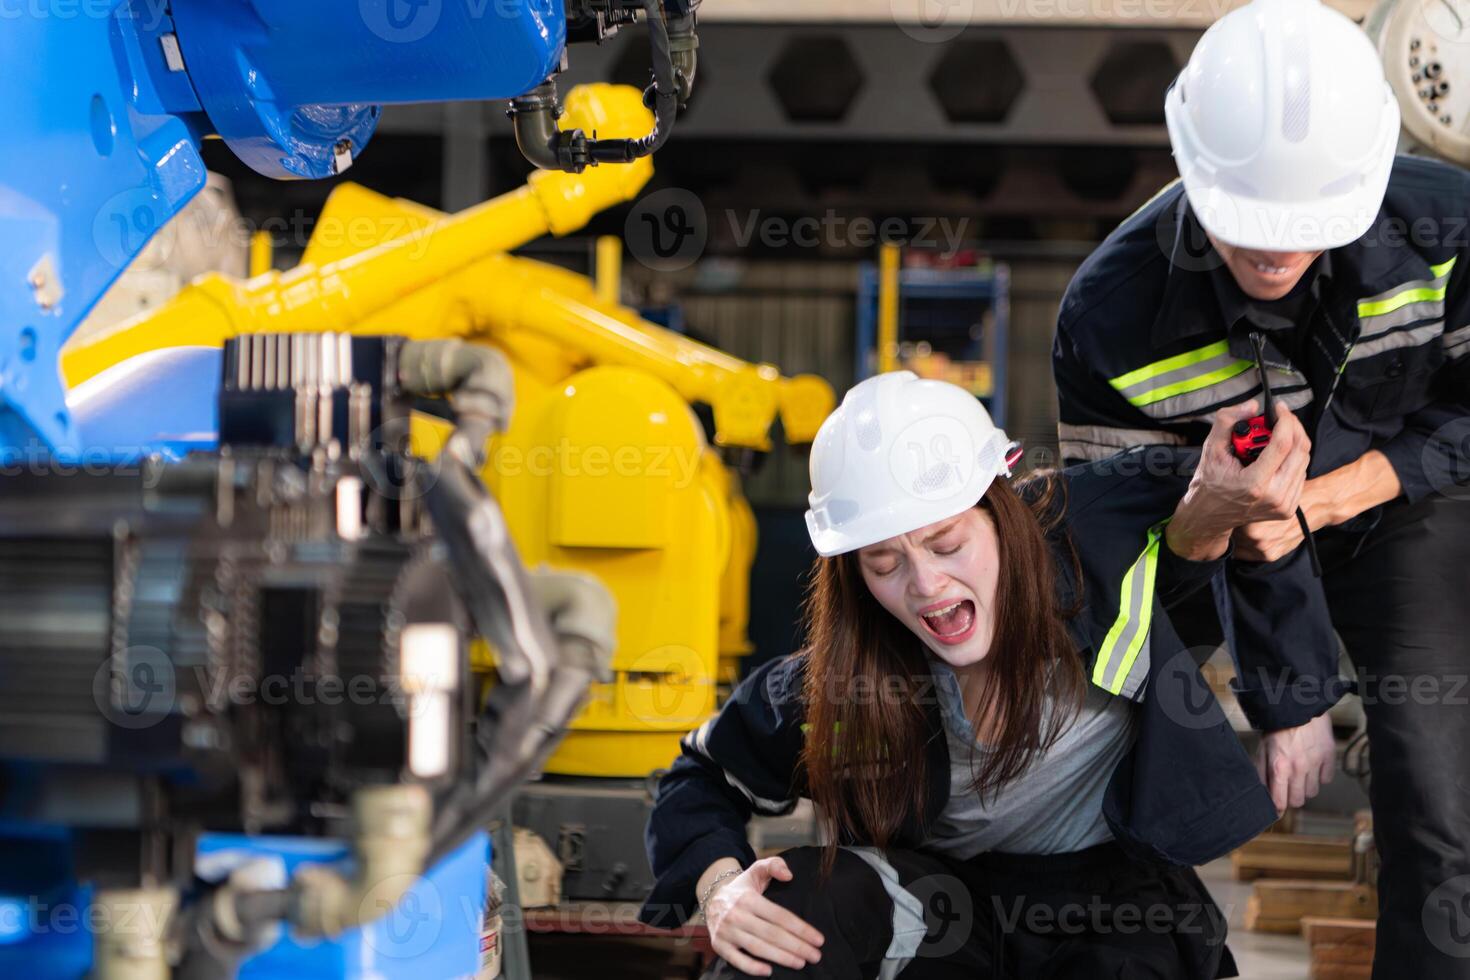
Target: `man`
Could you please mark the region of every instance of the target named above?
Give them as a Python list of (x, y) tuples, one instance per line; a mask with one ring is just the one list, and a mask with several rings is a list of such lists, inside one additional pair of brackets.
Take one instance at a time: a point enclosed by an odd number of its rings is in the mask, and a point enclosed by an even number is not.
[(1324, 570), (1317, 578), (1296, 520), (1249, 525), (1236, 533), (1234, 554), (1215, 596), (1239, 669), (1238, 700), (1263, 737), (1263, 771), (1278, 808), (1301, 805), (1336, 768), (1328, 711), (1340, 695), (1334, 626), (1353, 658), (1368, 720), (1380, 898), (1375, 976), (1470, 977), (1470, 690), (1470, 505), (1464, 502), (1470, 458), (1470, 177), (1454, 167), (1395, 155), (1400, 113), (1371, 43), (1348, 19), (1313, 0), (1256, 0), (1224, 17), (1207, 32), (1166, 97), (1166, 121), (1181, 178), (1121, 225), (1080, 268), (1062, 302), (1054, 351), (1063, 457), (1096, 460), (1137, 445), (1198, 445), (1215, 411), (1260, 397), (1257, 343), (1274, 393), (1302, 420), (1314, 443), (1302, 504)]

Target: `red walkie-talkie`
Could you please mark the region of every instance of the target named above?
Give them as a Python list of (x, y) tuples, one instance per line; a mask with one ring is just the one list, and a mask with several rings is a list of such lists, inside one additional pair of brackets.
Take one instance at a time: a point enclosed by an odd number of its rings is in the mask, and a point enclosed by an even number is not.
[[(1262, 414), (1236, 422), (1231, 433), (1232, 452), (1246, 466), (1254, 462), (1269, 444), (1272, 430), (1277, 420), (1276, 404), (1267, 373), (1264, 348), (1264, 337), (1259, 333), (1252, 333), (1251, 338), (1254, 347), (1262, 392)], [(1298, 506), (1296, 517), (1302, 533), (1314, 575), (1320, 578), (1322, 574), (1320, 563), (1311, 529), (1303, 511)]]
[(1234, 454), (1244, 465), (1248, 465), (1256, 459), (1269, 443), (1276, 418), (1275, 406), (1265, 364), (1263, 337), (1258, 333), (1253, 333), (1252, 338), (1262, 390), (1262, 414), (1236, 422), (1233, 428), (1231, 439)]

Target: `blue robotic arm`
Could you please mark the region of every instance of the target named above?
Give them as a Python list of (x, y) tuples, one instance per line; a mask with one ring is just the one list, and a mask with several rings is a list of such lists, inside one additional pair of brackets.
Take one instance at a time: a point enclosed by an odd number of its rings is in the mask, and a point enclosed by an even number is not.
[[(663, 140), (693, 77), (693, 4), (687, 0), (424, 0), (32, 0), (5, 16), (0, 38), (0, 185), (0, 453), (73, 457), (82, 447), (57, 374), (58, 350), (151, 237), (205, 186), (201, 140), (217, 135), (253, 170), (278, 179), (320, 179), (343, 172), (368, 145), (385, 104), (515, 98), (516, 133), (537, 165), (572, 169), (649, 152)], [(659, 107), (659, 129), (646, 140), (600, 141), (572, 133), (548, 154), (545, 141), (558, 141), (553, 77), (563, 64), (570, 15), (580, 39), (599, 40), (644, 7), (667, 15), (652, 20), (656, 74), (664, 81), (648, 100)]]
[[(79, 393), (69, 408), (58, 368), (60, 348), (147, 242), (206, 185), (202, 140), (219, 137), (252, 169), (276, 179), (320, 179), (344, 172), (372, 139), (384, 104), (510, 98), (517, 140), (536, 165), (572, 170), (649, 154), (665, 139), (694, 76), (693, 0), (17, 0), (0, 3), (0, 433), (0, 460), (84, 461), (89, 442), (122, 443), (145, 415), (166, 429), (177, 406), (147, 404), (159, 376), (218, 388), (221, 426), (180, 455), (112, 474), (47, 467), (0, 480), (0, 579), (0, 611), (51, 636), (39, 642), (22, 627), (0, 641), (9, 689), (0, 688), (0, 728), (12, 735), (0, 756), (0, 914), (57, 901), (81, 906), (90, 880), (110, 903), (146, 880), (154, 908), (188, 907), (187, 921), (210, 929), (225, 921), (309, 923), (317, 961), (283, 975), (350, 973), (353, 943), (404, 968), (373, 975), (424, 976), (424, 964), (376, 924), (349, 916), (372, 861), (401, 859), (396, 837), (413, 818), (427, 876), (412, 887), (481, 887), (479, 816), (548, 751), (611, 642), (611, 607), (600, 612), (598, 637), (562, 636), (550, 601), (534, 594), (491, 500), (468, 465), (421, 488), (419, 464), (406, 447), (407, 398), (447, 396), (483, 446), (485, 419), (470, 411), (498, 389), (472, 349), (444, 357), (401, 339), (300, 334), (232, 341), (226, 351), (178, 349), (129, 365), (131, 382)], [(454, 675), (468, 621), (503, 654), (498, 700), (477, 719), (496, 744), (485, 766), (460, 742), (475, 706), (436, 690), (407, 693), (453, 701), (434, 716), (451, 765), (425, 776), (396, 757), (421, 723), (370, 697), (361, 704), (215, 704), (200, 677), (219, 676), (407, 677), (405, 624), (448, 627), (460, 646), (421, 629), (427, 676)], [(652, 39), (654, 130), (642, 139), (606, 140), (559, 128), (554, 76), (565, 66), (567, 41), (598, 40), (643, 15)], [(211, 898), (236, 888), (188, 857), (193, 833), (217, 831), (234, 808), (251, 814), (236, 850), (256, 853), (261, 828), (287, 835), (274, 858), (299, 852), (301, 837), (338, 824), (341, 798), (363, 805), (352, 864), (273, 885), (242, 883), (240, 905), (221, 918)], [(0, 926), (0, 963), (24, 965), (33, 977), (74, 977), (92, 961), (88, 935)], [(303, 383), (290, 393), (236, 365), (262, 358)], [(217, 975), (228, 976), (260, 939), (229, 935)], [(112, 779), (148, 790), (90, 812)], [(101, 963), (129, 957), (103, 929), (93, 936)], [(464, 370), (426, 381), (418, 361)], [(176, 936), (198, 958), (222, 944)], [(601, 588), (558, 586), (597, 607)], [(162, 676), (172, 679), (161, 707), (150, 700)], [(254, 778), (239, 778), (245, 754), (254, 754)], [(308, 864), (340, 856), (325, 843)], [(35, 677), (52, 701), (29, 699)], [(263, 959), (248, 976), (278, 976)]]

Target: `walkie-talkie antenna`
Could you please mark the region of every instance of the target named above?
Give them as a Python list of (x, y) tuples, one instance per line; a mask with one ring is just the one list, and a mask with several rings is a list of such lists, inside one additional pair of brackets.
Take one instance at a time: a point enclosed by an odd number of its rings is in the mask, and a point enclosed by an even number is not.
[(1268, 428), (1274, 428), (1277, 421), (1277, 415), (1275, 401), (1269, 380), (1264, 351), (1264, 337), (1258, 332), (1252, 334), (1251, 338), (1255, 351), (1255, 359), (1262, 391), (1261, 413), (1264, 417)]

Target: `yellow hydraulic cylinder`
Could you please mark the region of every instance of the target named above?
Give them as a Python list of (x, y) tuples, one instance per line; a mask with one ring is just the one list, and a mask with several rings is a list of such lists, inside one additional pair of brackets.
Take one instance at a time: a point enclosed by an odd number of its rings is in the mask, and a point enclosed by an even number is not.
[[(286, 273), (272, 272), (241, 284), (219, 275), (201, 277), (159, 310), (124, 323), (63, 354), (63, 375), (71, 386), (141, 351), (181, 345), (218, 345), (237, 333), (349, 330), (378, 311), (491, 255), (517, 247), (549, 232), (561, 236), (582, 227), (598, 211), (635, 197), (652, 174), (652, 160), (645, 158), (630, 164), (603, 165), (578, 174), (537, 170), (523, 187), (467, 210), (323, 265), (304, 264)], [(579, 87), (569, 94), (561, 124), (613, 136), (635, 136), (649, 129), (653, 119), (632, 87), (599, 84)]]
[[(496, 253), (359, 321), (352, 329), (359, 333), (406, 333), (413, 336), (494, 337), (494, 343), (539, 349), (525, 361), (547, 380), (564, 376), (569, 368), (597, 363), (635, 367), (662, 379), (688, 401), (709, 403), (714, 413), (716, 444), (769, 450), (769, 430), (779, 412), (789, 443), (808, 443), (836, 403), (829, 383), (813, 374), (784, 378), (773, 364), (753, 364), (643, 320), (627, 308), (599, 297), (599, 287), (575, 272), (532, 260)], [(305, 260), (334, 261), (344, 254), (344, 230), (361, 223), (381, 234), (411, 235), (434, 225), (441, 213), (414, 203), (392, 199), (349, 183), (336, 189), (321, 216), (322, 231), (309, 244)]]

